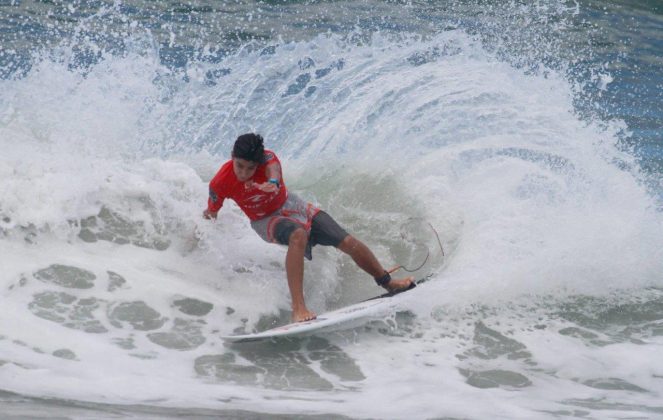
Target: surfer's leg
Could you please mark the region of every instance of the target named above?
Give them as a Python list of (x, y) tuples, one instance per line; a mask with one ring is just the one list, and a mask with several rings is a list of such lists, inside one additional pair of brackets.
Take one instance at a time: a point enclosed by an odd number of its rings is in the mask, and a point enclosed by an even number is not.
[[(359, 267), (375, 278), (376, 280), (384, 277), (387, 273), (370, 249), (363, 243), (346, 232), (330, 215), (323, 211), (319, 211), (312, 219), (311, 236), (311, 240), (315, 243), (327, 246), (334, 246), (351, 257)], [(379, 283), (386, 289), (391, 291), (409, 287), (414, 279), (411, 276), (403, 279), (392, 279), (388, 276), (386, 281)]]
[(292, 320), (296, 322), (304, 321), (316, 318), (316, 314), (308, 310), (305, 304), (303, 289), (304, 261), (304, 254), (308, 240), (308, 236), (306, 230), (302, 228), (295, 228), (289, 236), (288, 249), (285, 262), (287, 279), (292, 301), (292, 311), (293, 309)]
[[(336, 248), (349, 255), (358, 266), (376, 279), (380, 279), (388, 274), (379, 262), (371, 250), (362, 242), (351, 235), (347, 235)], [(409, 277), (400, 279), (396, 279), (388, 277), (389, 281), (381, 285), (386, 289), (391, 291), (409, 287), (415, 278)]]
[[(284, 207), (271, 215), (264, 218), (251, 222), (252, 227), (263, 240), (272, 243), (277, 243), (288, 247), (285, 260), (287, 280), (291, 295), (293, 312), (292, 319), (296, 322), (313, 319), (317, 316), (306, 308), (303, 291), (304, 258), (306, 254), (309, 234), (304, 223), (294, 217), (287, 217), (283, 216), (285, 205)], [(293, 207), (297, 205), (295, 197)]]

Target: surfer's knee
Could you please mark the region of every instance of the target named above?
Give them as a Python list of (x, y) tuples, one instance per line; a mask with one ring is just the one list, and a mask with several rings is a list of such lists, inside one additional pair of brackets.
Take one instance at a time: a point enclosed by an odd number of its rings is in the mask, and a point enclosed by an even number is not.
[(346, 253), (350, 253), (352, 251), (358, 246), (359, 242), (357, 239), (352, 236), (353, 235), (348, 234), (339, 244), (337, 247), (340, 250)]
[(296, 228), (298, 229), (293, 230), (289, 237), (288, 245), (302, 248), (306, 247), (308, 240), (308, 235), (305, 229), (301, 228)]

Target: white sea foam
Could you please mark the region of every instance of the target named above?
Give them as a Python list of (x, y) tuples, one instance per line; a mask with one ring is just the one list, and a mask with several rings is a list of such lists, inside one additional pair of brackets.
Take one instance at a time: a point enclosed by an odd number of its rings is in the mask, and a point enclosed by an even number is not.
[[(653, 305), (657, 314), (663, 267), (662, 218), (640, 180), (634, 159), (617, 148), (618, 124), (604, 128), (574, 116), (569, 82), (555, 74), (529, 75), (497, 60), (461, 31), (450, 31), (426, 41), (375, 36), (369, 45), (356, 45), (328, 37), (282, 45), (266, 52), (245, 49), (216, 66), (200, 62), (187, 69), (188, 81), (158, 64), (153, 50), (133, 51), (123, 57), (108, 56), (85, 73), (69, 70), (66, 64), (45, 58), (24, 79), (0, 81), (0, 138), (2, 291), (0, 373), (3, 389), (23, 394), (119, 404), (133, 403), (287, 413), (336, 413), (358, 417), (419, 418), (434, 416), (532, 418), (590, 409), (614, 415), (656, 407), (663, 368), (655, 354), (661, 342), (656, 317), (609, 322), (600, 307), (633, 304)], [(240, 348), (223, 347), (218, 335), (276, 320), (290, 305), (283, 269), (284, 249), (261, 242), (237, 207), (228, 202), (216, 223), (201, 220), (209, 179), (226, 157), (235, 135), (256, 129), (282, 157), (289, 187), (316, 201), (373, 248), (384, 263), (416, 263), (423, 256), (399, 245), (400, 226), (413, 217), (423, 217), (439, 230), (447, 253), (443, 262), (436, 254), (426, 268), (434, 278), (407, 295), (400, 313), (382, 323), (302, 343)], [(306, 264), (306, 293), (311, 307), (319, 312), (378, 292), (369, 280), (334, 250), (315, 250), (314, 262)], [(186, 298), (215, 305), (203, 316), (174, 304)], [(66, 285), (69, 278), (90, 279), (90, 287)], [(600, 299), (590, 305), (578, 299), (579, 294)], [(640, 331), (620, 331), (621, 322)], [(206, 74), (225, 68), (211, 81)]]

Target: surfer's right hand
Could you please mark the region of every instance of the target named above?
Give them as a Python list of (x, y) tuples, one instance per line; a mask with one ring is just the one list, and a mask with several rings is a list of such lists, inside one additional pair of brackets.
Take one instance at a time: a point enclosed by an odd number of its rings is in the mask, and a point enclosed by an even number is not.
[(207, 209), (205, 209), (203, 213), (203, 218), (209, 220), (216, 219), (217, 217), (217, 213), (219, 212), (211, 212)]

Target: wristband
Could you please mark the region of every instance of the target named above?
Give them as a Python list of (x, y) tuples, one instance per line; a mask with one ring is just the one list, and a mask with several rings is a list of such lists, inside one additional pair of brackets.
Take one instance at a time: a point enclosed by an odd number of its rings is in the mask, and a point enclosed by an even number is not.
[(272, 178), (268, 180), (268, 182), (273, 184), (277, 186), (278, 187), (280, 187), (280, 184), (278, 179), (276, 178)]

